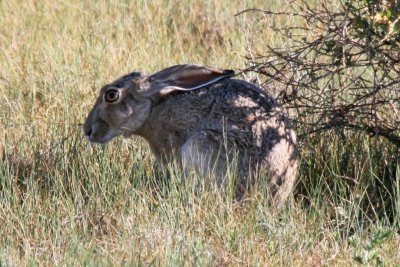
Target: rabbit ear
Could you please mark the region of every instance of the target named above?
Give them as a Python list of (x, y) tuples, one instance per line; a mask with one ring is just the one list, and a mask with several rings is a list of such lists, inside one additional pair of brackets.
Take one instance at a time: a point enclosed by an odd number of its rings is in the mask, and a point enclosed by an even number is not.
[(148, 77), (148, 79), (150, 86), (147, 92), (150, 96), (158, 93), (161, 95), (165, 95), (177, 90), (182, 91), (189, 91), (197, 89), (218, 81), (224, 78), (234, 76), (234, 70), (223, 70), (215, 69), (197, 65), (177, 65), (165, 69)]

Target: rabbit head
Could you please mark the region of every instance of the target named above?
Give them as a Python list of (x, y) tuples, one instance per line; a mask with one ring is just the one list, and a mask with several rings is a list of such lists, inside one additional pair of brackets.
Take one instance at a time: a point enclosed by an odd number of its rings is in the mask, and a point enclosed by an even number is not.
[(160, 100), (175, 91), (188, 91), (197, 89), (203, 87), (226, 77), (232, 76), (234, 72), (230, 70), (221, 70), (195, 65), (177, 65), (165, 69), (148, 77), (140, 72), (134, 72), (124, 76), (107, 85), (102, 88), (98, 97), (83, 126), (84, 132), (90, 142), (105, 143), (117, 136), (122, 135), (126, 137), (133, 134), (144, 124), (150, 113), (152, 106), (156, 105)]

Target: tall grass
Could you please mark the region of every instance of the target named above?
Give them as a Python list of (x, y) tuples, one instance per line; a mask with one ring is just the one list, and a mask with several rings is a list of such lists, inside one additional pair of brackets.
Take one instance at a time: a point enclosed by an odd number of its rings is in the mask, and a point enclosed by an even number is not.
[[(398, 151), (381, 141), (346, 135), (341, 139), (333, 134), (303, 141), (299, 183), (294, 196), (280, 213), (275, 213), (268, 205), (265, 189), (260, 185), (242, 204), (212, 191), (196, 193), (188, 177), (184, 177), (173, 165), (168, 179), (158, 172), (147, 146), (140, 138), (118, 139), (105, 146), (90, 146), (82, 136), (81, 124), (94, 101), (100, 86), (129, 71), (138, 70), (150, 72), (175, 64), (188, 62), (235, 69), (249, 64), (242, 56), (261, 53), (267, 43), (284, 46), (284, 41), (275, 39), (268, 29), (269, 23), (291, 23), (287, 21), (260, 20), (248, 14), (234, 17), (236, 13), (247, 8), (285, 8), (281, 1), (163, 1), (43, 1), (0, 1), (0, 265), (142, 265), (284, 265), (351, 265), (357, 262), (372, 264), (379, 262), (388, 265), (400, 264), (400, 242), (398, 233), (400, 204)], [(381, 199), (369, 199), (370, 191), (382, 187)], [(395, 182), (383, 188), (389, 177)], [(388, 198), (392, 199), (390, 207), (383, 205)]]

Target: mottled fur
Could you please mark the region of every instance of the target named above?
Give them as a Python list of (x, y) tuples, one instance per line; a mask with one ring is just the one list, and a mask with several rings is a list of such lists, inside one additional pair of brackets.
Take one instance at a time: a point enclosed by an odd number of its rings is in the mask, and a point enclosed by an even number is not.
[[(162, 164), (168, 163), (172, 158), (177, 157), (185, 171), (195, 170), (201, 176), (213, 176), (219, 184), (225, 184), (226, 162), (235, 161), (239, 183), (237, 192), (241, 194), (261, 175), (266, 175), (270, 178), (268, 184), (274, 205), (279, 206), (286, 200), (292, 189), (295, 181), (297, 165), (297, 148), (296, 137), (288, 119), (271, 96), (254, 85), (241, 80), (226, 78), (195, 90), (188, 91), (166, 90), (167, 94), (163, 94), (163, 90), (174, 80), (165, 83), (163, 88), (154, 89), (151, 84), (158, 74), (151, 78), (137, 74), (129, 78), (124, 77), (111, 84), (104, 87), (84, 126), (84, 131), (92, 142), (105, 142), (120, 134), (127, 136), (133, 134), (141, 136), (147, 140), (156, 159)], [(109, 87), (123, 88), (119, 103), (106, 103), (101, 97)]]

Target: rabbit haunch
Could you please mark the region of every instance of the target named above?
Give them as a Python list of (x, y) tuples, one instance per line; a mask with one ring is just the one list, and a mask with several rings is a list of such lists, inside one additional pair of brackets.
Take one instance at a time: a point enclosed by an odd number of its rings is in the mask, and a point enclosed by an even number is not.
[[(178, 65), (163, 70), (151, 76), (146, 76), (136, 72), (122, 77), (114, 82), (103, 87), (97, 100), (84, 125), (85, 134), (91, 142), (105, 143), (119, 135), (129, 136), (133, 134), (141, 136), (147, 140), (158, 162), (164, 165), (175, 158), (179, 160), (185, 172), (195, 171), (200, 177), (211, 176), (223, 187), (226, 176), (227, 165), (234, 161), (237, 165), (235, 169), (239, 178), (238, 191), (243, 194), (243, 190), (256, 181), (259, 175), (267, 175), (270, 191), (274, 204), (279, 206), (286, 200), (292, 189), (296, 178), (297, 160), (297, 149), (296, 136), (291, 127), (290, 122), (272, 97), (251, 83), (230, 78), (234, 72), (227, 70), (219, 70), (196, 65)], [(112, 98), (106, 96), (110, 94)]]

